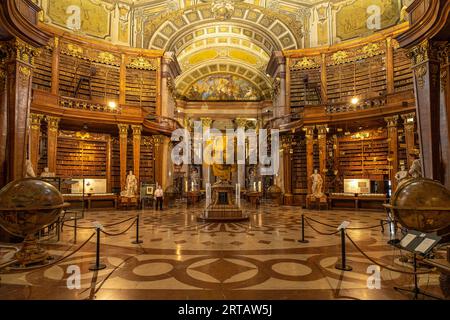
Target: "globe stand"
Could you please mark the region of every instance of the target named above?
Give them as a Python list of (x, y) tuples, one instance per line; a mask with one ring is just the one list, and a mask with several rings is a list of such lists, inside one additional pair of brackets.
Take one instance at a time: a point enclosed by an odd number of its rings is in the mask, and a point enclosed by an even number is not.
[(48, 254), (46, 250), (41, 247), (37, 244), (37, 240), (34, 235), (27, 235), (24, 240), (22, 247), (14, 256), (14, 257), (18, 262), (21, 266), (27, 266), (27, 265), (39, 263), (46, 260), (48, 258)]
[(414, 288), (412, 289), (402, 288), (398, 287), (394, 287), (394, 290), (399, 291), (411, 293), (414, 293), (413, 300), (417, 300), (419, 295), (420, 295), (432, 298), (438, 300), (442, 300), (441, 298), (421, 290), (418, 285), (417, 264), (417, 255), (413, 253), (413, 260), (414, 280)]

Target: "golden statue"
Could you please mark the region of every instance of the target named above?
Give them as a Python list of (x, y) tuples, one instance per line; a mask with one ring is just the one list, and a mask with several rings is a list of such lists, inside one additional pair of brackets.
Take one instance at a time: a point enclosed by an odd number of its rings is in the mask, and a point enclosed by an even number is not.
[(216, 138), (214, 141), (213, 150), (215, 160), (218, 152), (222, 154), (222, 163), (213, 163), (212, 166), (213, 171), (213, 175), (219, 178), (219, 182), (231, 182), (231, 178), (232, 172), (236, 172), (236, 166), (234, 163), (233, 165), (229, 164), (225, 164), (226, 160), (226, 149), (227, 139), (224, 135), (221, 139)]

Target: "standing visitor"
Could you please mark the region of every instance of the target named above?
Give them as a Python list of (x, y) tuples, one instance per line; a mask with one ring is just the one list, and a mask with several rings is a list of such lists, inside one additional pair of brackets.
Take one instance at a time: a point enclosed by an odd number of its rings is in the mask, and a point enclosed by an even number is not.
[(156, 210), (158, 210), (158, 204), (159, 206), (159, 210), (163, 210), (162, 206), (163, 204), (163, 191), (161, 186), (159, 185), (158, 185), (155, 191), (154, 195), (156, 199)]

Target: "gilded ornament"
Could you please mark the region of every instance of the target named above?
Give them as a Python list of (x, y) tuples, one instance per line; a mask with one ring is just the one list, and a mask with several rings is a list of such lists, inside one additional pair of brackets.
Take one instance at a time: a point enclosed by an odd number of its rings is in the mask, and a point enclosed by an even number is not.
[(98, 61), (105, 64), (114, 64), (116, 61), (116, 59), (113, 54), (106, 52), (100, 52), (98, 55)]
[(67, 43), (67, 52), (68, 54), (76, 57), (80, 57), (83, 53), (83, 49), (80, 47), (74, 44), (69, 43), (68, 45)]
[(141, 56), (142, 57), (132, 58), (129, 64), (127, 66), (131, 68), (141, 69), (148, 70), (156, 70), (157, 68), (156, 64), (154, 61), (154, 60), (147, 59)]
[(378, 44), (372, 43), (370, 43), (366, 45), (361, 50), (365, 58), (366, 57), (372, 57), (374, 56), (382, 53)]
[(332, 55), (332, 59), (335, 64), (339, 64), (347, 62), (348, 54), (347, 52), (343, 51), (337, 51)]
[(28, 78), (31, 74), (31, 72), (30, 68), (29, 68), (25, 66), (19, 66), (19, 72), (23, 75)]
[(300, 60), (295, 63), (292, 68), (293, 70), (304, 69), (308, 69), (315, 68), (319, 67), (319, 63), (318, 65), (313, 59), (309, 59), (306, 57), (302, 57), (304, 58)]

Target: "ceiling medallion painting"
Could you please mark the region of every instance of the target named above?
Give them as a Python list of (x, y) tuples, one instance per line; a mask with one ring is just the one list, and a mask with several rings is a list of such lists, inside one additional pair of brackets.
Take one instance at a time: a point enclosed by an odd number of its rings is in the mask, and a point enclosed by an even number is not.
[(201, 0), (202, 2), (207, 3), (211, 3), (211, 10), (214, 15), (215, 18), (219, 20), (227, 20), (231, 18), (234, 12), (235, 8), (235, 3), (237, 2), (241, 2), (244, 0)]
[(260, 100), (260, 95), (253, 85), (243, 79), (233, 75), (221, 74), (213, 75), (199, 80), (193, 84), (187, 92), (186, 96), (189, 100), (200, 101), (251, 101)]

